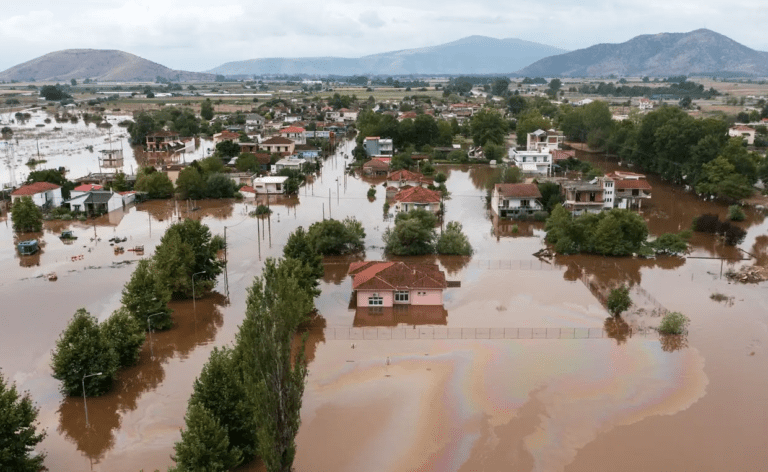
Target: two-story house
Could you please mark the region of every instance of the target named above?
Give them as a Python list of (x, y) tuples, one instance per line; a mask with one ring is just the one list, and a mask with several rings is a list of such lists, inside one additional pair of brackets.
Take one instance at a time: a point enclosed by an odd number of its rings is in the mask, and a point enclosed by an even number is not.
[(295, 144), (300, 145), (306, 144), (305, 129), (301, 127), (291, 126), (280, 130), (280, 134), (281, 136), (292, 140)]
[(262, 142), (259, 147), (263, 151), (270, 153), (277, 153), (285, 155), (293, 154), (295, 149), (295, 143), (290, 139), (283, 137), (272, 137)]
[(364, 143), (364, 147), (368, 156), (393, 155), (393, 140), (389, 138), (383, 138), (376, 136), (370, 136), (365, 138)]
[[(605, 208), (611, 208), (613, 205), (612, 197), (605, 197), (604, 179), (598, 178), (591, 181), (566, 181), (561, 184), (564, 200), (563, 207), (576, 216), (586, 213), (599, 213)], [(612, 194), (613, 188), (613, 181), (607, 181), (609, 190)]]
[(525, 174), (532, 174), (546, 176), (550, 176), (552, 169), (552, 152), (546, 147), (539, 151), (521, 151), (511, 148), (508, 153), (509, 160)]
[(538, 151), (540, 152), (544, 149), (555, 150), (559, 150), (564, 140), (564, 135), (552, 129), (546, 130), (539, 129), (535, 131), (527, 134), (527, 142), (526, 151)]
[[(624, 171), (615, 171), (606, 175), (603, 179), (606, 190), (606, 199), (611, 198), (609, 202), (613, 208), (633, 209), (634, 208), (640, 209), (642, 205), (642, 201), (652, 198), (652, 186), (646, 180), (645, 175), (641, 174)], [(608, 184), (612, 182), (613, 194), (608, 194)]]
[(516, 218), (528, 216), (538, 211), (542, 211), (543, 207), (541, 201), (542, 197), (537, 185), (520, 183), (514, 184), (505, 183), (495, 184), (491, 198), (491, 207), (492, 211), (502, 218)]

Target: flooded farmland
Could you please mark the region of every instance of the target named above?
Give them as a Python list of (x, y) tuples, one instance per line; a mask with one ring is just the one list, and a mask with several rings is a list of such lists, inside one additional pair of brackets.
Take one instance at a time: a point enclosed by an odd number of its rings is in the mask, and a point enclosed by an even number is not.
[[(763, 470), (768, 460), (768, 347), (768, 284), (731, 284), (720, 272), (746, 264), (768, 260), (768, 224), (763, 213), (750, 209), (742, 226), (749, 232), (740, 249), (726, 247), (710, 235), (695, 234), (690, 258), (631, 259), (582, 256), (557, 257), (549, 264), (532, 255), (544, 246), (542, 223), (521, 223), (515, 232), (507, 222), (494, 223), (485, 206), (485, 183), (493, 171), (488, 167), (441, 167), (448, 177), (447, 221), (459, 220), (476, 251), (472, 258), (434, 256), (408, 259), (438, 263), (458, 286), (446, 289), (442, 311), (372, 313), (349, 307), (352, 287), (347, 258), (328, 258), (317, 304), (326, 326), (311, 333), (308, 344), (309, 371), (295, 466), (297, 471), (510, 470), (562, 471)], [(245, 312), (245, 292), (267, 257), (279, 257), (288, 233), (326, 217), (354, 216), (363, 222), (367, 234), (365, 260), (383, 259), (381, 234), (392, 222), (383, 216), (384, 189), (379, 182), (344, 174), (349, 142), (326, 162), (322, 172), (294, 198), (270, 198), (273, 215), (264, 221), (246, 216), (257, 202), (209, 201), (195, 202), (149, 201), (85, 222), (47, 222), (38, 237), (43, 250), (35, 256), (18, 256), (8, 218), (0, 220), (0, 292), (3, 302), (0, 361), (4, 374), (30, 393), (40, 407), (39, 422), (49, 433), (43, 444), (50, 470), (138, 471), (168, 468), (194, 380), (214, 347), (231, 343)], [(199, 218), (216, 234), (227, 233), (228, 265), (213, 294), (197, 301), (173, 301), (175, 327), (147, 339), (138, 365), (122, 371), (113, 391), (102, 397), (88, 399), (89, 426), (85, 421), (83, 400), (61, 396), (49, 366), (51, 348), (77, 308), (84, 307), (102, 321), (119, 307), (121, 291), (138, 259), (151, 255), (168, 225), (184, 217)], [(688, 228), (694, 215), (727, 212), (726, 206), (704, 201), (650, 176), (654, 199), (642, 211), (653, 235)], [(599, 298), (619, 283), (630, 283), (635, 307), (620, 324), (610, 319)], [(662, 310), (682, 311), (692, 319), (687, 337), (661, 338), (648, 328), (658, 326)], [(126, 237), (125, 247), (144, 246), (144, 257), (130, 251), (115, 256), (109, 238)], [(57, 237), (64, 228), (75, 232), (79, 239), (67, 245)], [(374, 202), (365, 197), (371, 183), (378, 184)], [(72, 155), (55, 164), (76, 168)], [(709, 299), (714, 292), (728, 296), (728, 303)], [(609, 169), (616, 165), (600, 158), (596, 163)], [(42, 276), (55, 271), (55, 283)], [(260, 470), (257, 463), (242, 470)]]

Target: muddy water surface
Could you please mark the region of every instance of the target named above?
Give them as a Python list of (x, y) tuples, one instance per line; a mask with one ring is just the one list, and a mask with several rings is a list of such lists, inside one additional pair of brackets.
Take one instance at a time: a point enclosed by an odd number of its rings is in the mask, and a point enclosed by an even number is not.
[[(445, 290), (443, 311), (372, 313), (350, 307), (351, 281), (346, 272), (351, 259), (328, 258), (317, 305), (324, 318), (325, 331), (312, 331), (309, 344), (310, 373), (304, 401), (296, 467), (300, 471), (331, 470), (760, 470), (767, 461), (768, 348), (768, 298), (765, 285), (731, 285), (720, 274), (720, 260), (671, 258), (644, 260), (570, 256), (545, 264), (531, 255), (543, 247), (541, 224), (520, 224), (515, 234), (507, 222), (494, 223), (485, 207), (485, 183), (492, 168), (444, 167), (448, 180), (447, 220), (460, 220), (476, 252), (472, 258), (430, 257), (414, 259), (438, 263), (460, 287)], [(40, 422), (49, 434), (43, 444), (50, 470), (163, 470), (169, 466), (193, 382), (213, 347), (231, 343), (244, 314), (245, 293), (266, 257), (279, 255), (289, 232), (325, 217), (355, 216), (366, 225), (366, 259), (383, 258), (381, 234), (392, 223), (383, 216), (384, 192), (380, 185), (372, 203), (365, 196), (371, 182), (344, 174), (344, 159), (338, 155), (327, 161), (323, 173), (291, 199), (271, 197), (272, 218), (259, 220), (246, 216), (257, 202), (148, 202), (84, 223), (48, 223), (38, 237), (44, 250), (33, 259), (19, 258), (8, 222), (0, 220), (0, 292), (3, 302), (0, 367), (40, 404)], [(146, 342), (138, 365), (123, 372), (112, 393), (88, 400), (90, 425), (85, 424), (83, 399), (62, 397), (50, 371), (50, 351), (75, 310), (83, 306), (102, 321), (119, 306), (121, 290), (138, 258), (150, 256), (166, 227), (184, 217), (200, 218), (216, 234), (227, 233), (227, 274), (220, 277), (214, 293), (196, 302), (173, 301), (175, 326)], [(654, 235), (687, 227), (694, 215), (705, 212), (725, 213), (725, 207), (702, 201), (652, 178), (655, 199), (642, 211)], [(611, 320), (599, 300), (619, 283), (630, 283), (636, 307), (621, 323)], [(680, 310), (693, 319), (687, 338), (661, 338), (642, 329), (658, 325), (661, 310)], [(749, 231), (743, 249), (766, 258), (768, 226), (762, 214), (750, 211), (743, 226)], [(736, 259), (742, 254), (706, 235), (695, 235), (693, 255)], [(116, 236), (129, 238), (122, 247), (144, 246), (144, 256), (128, 251), (116, 256), (108, 240)], [(63, 228), (74, 230), (79, 240), (66, 245), (56, 237)], [(708, 298), (716, 291), (732, 298), (721, 304)], [(38, 276), (56, 271), (59, 280), (50, 282)], [(724, 270), (750, 262), (725, 261)]]

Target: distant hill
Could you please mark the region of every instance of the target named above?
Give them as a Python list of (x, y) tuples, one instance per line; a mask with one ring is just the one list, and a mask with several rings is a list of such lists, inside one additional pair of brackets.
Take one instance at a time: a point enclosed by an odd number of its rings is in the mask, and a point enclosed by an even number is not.
[(743, 75), (768, 76), (768, 53), (751, 49), (727, 37), (707, 29), (700, 29), (686, 33), (664, 33), (653, 35), (642, 35), (620, 44), (600, 44), (583, 49), (542, 59), (518, 71), (519, 75), (532, 77), (536, 76), (545, 77), (563, 76), (580, 77), (605, 76), (612, 74), (620, 76), (666, 76), (720, 73), (734, 73)]
[(67, 81), (73, 78), (79, 80), (87, 78), (103, 81), (154, 81), (157, 76), (172, 80), (191, 81), (213, 80), (215, 76), (210, 74), (173, 70), (135, 55), (117, 50), (77, 49), (70, 49), (50, 53), (0, 72), (0, 80), (11, 81), (9, 80), (27, 81), (31, 79), (38, 81)]
[(229, 62), (208, 71), (213, 74), (231, 75), (294, 74), (323, 75), (356, 75), (360, 74), (375, 75), (416, 74), (497, 74), (510, 73), (544, 57), (565, 52), (565, 50), (537, 43), (512, 38), (500, 39), (481, 36), (470, 36), (456, 41), (436, 46), (388, 52), (356, 58), (321, 57), (313, 58), (268, 58)]

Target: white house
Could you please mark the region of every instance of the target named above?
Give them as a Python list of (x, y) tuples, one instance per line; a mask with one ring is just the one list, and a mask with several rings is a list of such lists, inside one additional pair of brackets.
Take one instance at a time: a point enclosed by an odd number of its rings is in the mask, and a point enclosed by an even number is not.
[(640, 110), (652, 110), (654, 105), (652, 101), (646, 98), (640, 98), (638, 101), (638, 106)]
[(544, 149), (559, 150), (564, 140), (564, 136), (553, 129), (545, 130), (539, 129), (535, 131), (527, 134), (527, 145), (526, 149), (529, 151), (541, 151)]
[(511, 148), (508, 153), (509, 160), (525, 174), (550, 175), (552, 164), (552, 151), (545, 147), (540, 151), (521, 151)]
[(306, 144), (305, 129), (301, 127), (292, 126), (280, 130), (280, 135), (293, 141), (297, 145), (302, 145)]
[(593, 102), (594, 100), (592, 99), (587, 98), (574, 102), (573, 103), (574, 106), (584, 106), (589, 104)]
[(513, 218), (530, 215), (538, 211), (542, 211), (543, 207), (541, 201), (542, 196), (536, 184), (525, 184), (519, 183), (517, 184), (496, 184), (493, 190), (491, 200), (491, 207), (494, 212), (502, 218)]
[(403, 212), (407, 212), (418, 209), (423, 209), (436, 214), (440, 212), (440, 207), (441, 197), (439, 192), (420, 187), (411, 187), (400, 190), (394, 197), (394, 209), (395, 213)]
[(250, 130), (260, 131), (263, 130), (266, 121), (265, 118), (260, 115), (256, 114), (246, 114), (246, 121), (245, 126)]
[(103, 186), (96, 184), (83, 184), (74, 188), (70, 193), (70, 198), (72, 199), (83, 195), (89, 192), (94, 191), (103, 190)]
[(285, 158), (281, 159), (274, 164), (271, 169), (271, 173), (275, 174), (279, 172), (284, 169), (301, 170), (308, 160), (300, 158), (293, 156), (288, 157), (290, 158)]
[(255, 194), (283, 194), (285, 191), (285, 183), (289, 178), (286, 176), (275, 176), (259, 177), (254, 174), (252, 187)]
[(117, 209), (123, 208), (124, 202), (124, 196), (110, 190), (93, 190), (66, 201), (72, 211), (77, 211), (92, 214), (97, 214), (108, 213)]
[(746, 139), (748, 145), (753, 145), (755, 137), (756, 131), (754, 128), (744, 125), (737, 125), (730, 127), (728, 132), (729, 136), (734, 137), (741, 137)]
[(30, 197), (37, 206), (43, 208), (58, 207), (64, 202), (61, 193), (61, 186), (46, 182), (36, 182), (31, 184), (22, 186), (11, 193), (12, 204), (14, 204), (20, 199), (24, 197)]

